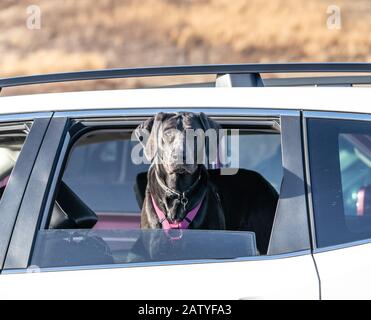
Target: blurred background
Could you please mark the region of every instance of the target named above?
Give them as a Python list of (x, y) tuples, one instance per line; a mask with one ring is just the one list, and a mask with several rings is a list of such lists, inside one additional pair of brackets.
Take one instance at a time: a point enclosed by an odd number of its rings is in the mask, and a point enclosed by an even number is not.
[[(371, 1), (366, 0), (179, 0), (10, 0), (0, 0), (0, 77), (89, 69), (161, 65), (301, 61), (371, 61)], [(167, 79), (133, 79), (124, 81), (103, 81), (50, 85), (49, 91), (104, 89), (124, 87), (143, 87), (163, 84)], [(4, 94), (17, 94), (23, 91), (33, 92), (40, 91), (36, 86), (25, 89), (21, 88), (4, 90)]]

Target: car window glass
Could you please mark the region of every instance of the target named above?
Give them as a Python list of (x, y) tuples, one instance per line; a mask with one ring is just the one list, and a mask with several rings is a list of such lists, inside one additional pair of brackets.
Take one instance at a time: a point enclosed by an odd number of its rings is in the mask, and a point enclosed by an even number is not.
[(254, 232), (236, 232), (205, 230), (179, 230), (169, 235), (160, 230), (120, 229), (108, 229), (104, 230), (44, 230), (39, 232), (31, 265), (45, 268), (67, 266), (78, 266), (101, 265), (150, 262), (216, 259), (232, 259), (255, 256), (257, 255), (255, 236)]
[(0, 134), (0, 199), (1, 199), (6, 187), (7, 186), (13, 169), (15, 165), (23, 145), (26, 138), (26, 134), (21, 133), (17, 134), (6, 134), (2, 135)]
[(371, 238), (371, 126), (369, 122), (361, 121), (318, 119), (312, 119), (308, 121), (309, 147), (311, 175), (318, 246), (325, 246), (339, 244)]

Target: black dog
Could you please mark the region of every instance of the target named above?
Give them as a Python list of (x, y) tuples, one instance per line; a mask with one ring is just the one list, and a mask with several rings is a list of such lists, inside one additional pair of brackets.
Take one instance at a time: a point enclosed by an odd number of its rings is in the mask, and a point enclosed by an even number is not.
[[(197, 114), (186, 112), (178, 113), (160, 113), (140, 125), (136, 130), (136, 135), (143, 145), (145, 155), (152, 163), (147, 175), (147, 183), (144, 201), (142, 206), (141, 229), (166, 229), (170, 226), (186, 223), (187, 229), (221, 230), (242, 231), (253, 231), (256, 235), (258, 248), (261, 254), (266, 254), (277, 203), (278, 195), (274, 189), (262, 176), (255, 172), (241, 169), (236, 176), (222, 176), (219, 170), (206, 170), (204, 163), (196, 163), (187, 164), (186, 157), (187, 143), (185, 137), (186, 129), (201, 130), (206, 131), (211, 128), (217, 131), (221, 128), (204, 114)], [(153, 234), (144, 232), (131, 253), (130, 261), (161, 260), (161, 255), (167, 261), (167, 256), (162, 252), (168, 248), (177, 248), (174, 252), (174, 257), (181, 249), (182, 241), (177, 242), (176, 246), (168, 244), (167, 238), (163, 233)], [(197, 154), (209, 151), (207, 144), (193, 145), (193, 153)], [(188, 213), (198, 206), (197, 214), (189, 220)], [(150, 135), (144, 140), (144, 132)]]
[[(165, 214), (168, 223), (178, 223), (187, 218), (187, 214), (196, 207), (200, 206), (194, 219), (189, 222), (188, 229), (205, 229), (222, 230), (226, 228), (224, 214), (217, 191), (210, 181), (205, 166), (195, 161), (187, 163), (186, 154), (187, 146), (185, 136), (188, 129), (205, 131), (209, 129), (214, 129), (216, 134), (220, 128), (218, 124), (211, 120), (202, 113), (198, 115), (188, 112), (178, 113), (160, 113), (140, 125), (136, 130), (138, 138), (142, 136), (143, 131), (150, 133), (147, 141), (142, 141), (145, 154), (152, 164), (148, 173), (148, 183), (142, 211), (141, 225), (142, 229), (154, 229), (163, 228), (164, 221), (160, 221), (160, 217), (156, 213), (155, 206)], [(194, 144), (192, 153), (197, 154), (203, 151), (204, 145)]]

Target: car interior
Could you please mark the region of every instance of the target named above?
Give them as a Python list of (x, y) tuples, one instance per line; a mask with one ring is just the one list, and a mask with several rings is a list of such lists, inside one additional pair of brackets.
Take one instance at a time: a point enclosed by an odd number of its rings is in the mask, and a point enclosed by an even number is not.
[(354, 232), (367, 232), (371, 223), (371, 178), (370, 174), (371, 162), (371, 136), (363, 134), (346, 133), (339, 135), (339, 151), (343, 198), (345, 221), (349, 229)]
[(26, 133), (12, 133), (10, 134), (5, 134), (0, 136), (0, 199), (1, 199), (10, 178), (11, 174), (26, 138)]

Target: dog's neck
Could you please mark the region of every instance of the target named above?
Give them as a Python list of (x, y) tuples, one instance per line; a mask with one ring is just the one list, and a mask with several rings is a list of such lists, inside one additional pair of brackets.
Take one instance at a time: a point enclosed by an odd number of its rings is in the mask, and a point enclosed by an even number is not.
[(164, 180), (165, 184), (170, 188), (180, 193), (182, 193), (188, 190), (199, 178), (200, 173), (199, 170), (195, 170), (197, 171), (192, 174), (184, 174), (174, 173), (166, 175), (165, 179)]
[(168, 174), (164, 175), (160, 167), (153, 166), (151, 175), (156, 179), (153, 180), (154, 184), (149, 184), (149, 189), (152, 194), (157, 195), (158, 204), (168, 216), (169, 220), (179, 219), (183, 219), (186, 212), (179, 200), (172, 192), (167, 192), (167, 187), (179, 194), (186, 194), (188, 204), (187, 209), (191, 208), (199, 201), (198, 197), (192, 197), (194, 191), (202, 197), (202, 193), (195, 191), (203, 187), (200, 186), (207, 183), (207, 175), (201, 167), (192, 174)]

